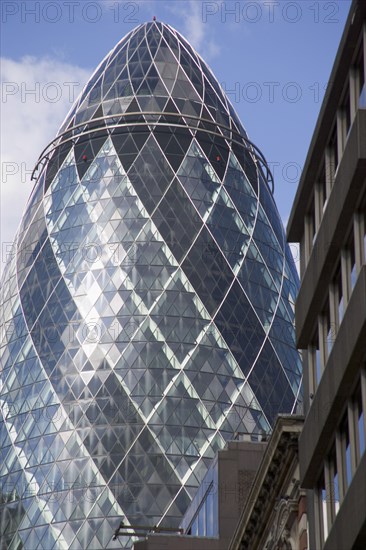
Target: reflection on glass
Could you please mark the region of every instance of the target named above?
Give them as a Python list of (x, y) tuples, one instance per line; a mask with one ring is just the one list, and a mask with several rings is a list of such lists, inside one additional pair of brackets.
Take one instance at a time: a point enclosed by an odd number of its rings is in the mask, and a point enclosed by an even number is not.
[(362, 108), (366, 108), (366, 87), (365, 83), (364, 83), (361, 90), (359, 98), (359, 107)]
[[(268, 183), (258, 170), (259, 154), (246, 142), (246, 133), (214, 76), (189, 44), (173, 29), (157, 21), (135, 28), (105, 57), (62, 125), (63, 136), (53, 142), (38, 171), (39, 179), (20, 227), (18, 242), (3, 275), (0, 316), (9, 329), (2, 332), (0, 347), (0, 426), (0, 482), (16, 495), (25, 512), (17, 533), (7, 545), (32, 550), (47, 548), (107, 548), (123, 515), (129, 522), (177, 527), (206, 473), (210, 459), (237, 433), (244, 433), (254, 440), (270, 430), (277, 413), (294, 410), (301, 381), (301, 361), (295, 346), (292, 305), (299, 281)], [(190, 529), (195, 534), (217, 535), (217, 495), (209, 491)], [(33, 485), (26, 497), (17, 492), (18, 484), (31, 481)], [(132, 540), (123, 540), (124, 548), (132, 547)], [(9, 501), (3, 507), (13, 510)]]

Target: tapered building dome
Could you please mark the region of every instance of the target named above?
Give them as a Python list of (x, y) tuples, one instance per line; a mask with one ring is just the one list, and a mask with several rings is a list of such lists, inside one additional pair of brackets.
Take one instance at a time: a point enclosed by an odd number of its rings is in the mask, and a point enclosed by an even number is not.
[(177, 526), (216, 452), (239, 432), (254, 440), (269, 432), (278, 412), (293, 413), (299, 401), (301, 366), (294, 342), (293, 307), (298, 278), (272, 194), (273, 179), (259, 150), (252, 144), (212, 72), (182, 36), (167, 25), (155, 21), (136, 28), (123, 39), (97, 68), (54, 140), (41, 155), (34, 173), (35, 186), (22, 220), (2, 282), (1, 307), (0, 438), (1, 539), (9, 549), (92, 549), (131, 546), (131, 539), (110, 540), (122, 517), (125, 524)]

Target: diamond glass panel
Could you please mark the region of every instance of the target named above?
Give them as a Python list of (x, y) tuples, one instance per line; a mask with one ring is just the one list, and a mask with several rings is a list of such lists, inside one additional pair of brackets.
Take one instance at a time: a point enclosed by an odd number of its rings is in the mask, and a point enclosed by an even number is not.
[(250, 142), (234, 110), (210, 69), (184, 38), (169, 26), (156, 21), (141, 25), (124, 37), (99, 65), (36, 168), (38, 178), (3, 275), (0, 304), (0, 535), (2, 547), (16, 549), (74, 549), (131, 548), (135, 537), (112, 537), (122, 518), (125, 524), (177, 527), (217, 451), (238, 432), (255, 438), (270, 431), (277, 413), (293, 413), (301, 400), (301, 371), (299, 354), (295, 348), (293, 306), (298, 286), (297, 275), (271, 191), (262, 155)]

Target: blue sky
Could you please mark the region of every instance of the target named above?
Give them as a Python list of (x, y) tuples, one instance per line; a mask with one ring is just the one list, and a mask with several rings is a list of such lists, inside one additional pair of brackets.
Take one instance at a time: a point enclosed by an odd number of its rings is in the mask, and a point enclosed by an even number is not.
[(275, 176), (275, 197), (282, 219), (286, 223), (327, 83), (350, 6), (351, 0), (325, 1), (302, 0), (298, 2), (267, 0), (218, 2), (173, 0), (138, 1), (100, 0), (13, 1), (3, 0), (1, 4), (1, 78), (2, 82), (1, 113), (1, 169), (1, 269), (32, 187), (29, 174), (42, 150), (55, 135), (64, 117), (94, 69), (114, 45), (132, 28), (154, 16), (178, 29), (205, 59), (226, 90), (251, 139), (263, 152)]

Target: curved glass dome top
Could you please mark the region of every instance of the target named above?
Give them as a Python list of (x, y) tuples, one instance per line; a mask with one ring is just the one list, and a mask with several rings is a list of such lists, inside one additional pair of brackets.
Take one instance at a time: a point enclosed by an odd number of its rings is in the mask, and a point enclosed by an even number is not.
[(240, 121), (213, 74), (206, 64), (192, 47), (178, 32), (168, 25), (156, 21), (141, 25), (127, 34), (105, 58), (96, 70), (59, 132), (70, 125), (74, 126), (99, 116), (107, 117), (114, 114), (131, 113), (168, 113), (172, 115), (185, 115), (187, 123), (192, 124), (194, 119), (204, 119), (221, 125), (247, 137)]
[[(55, 148), (82, 135), (94, 136), (97, 128), (106, 127), (113, 131), (126, 125), (142, 125), (147, 122), (172, 127), (188, 127), (193, 132), (205, 132), (215, 137), (218, 143), (224, 139), (230, 140), (235, 148), (243, 147), (251, 152), (245, 163), (252, 163), (252, 158), (256, 161), (262, 172), (264, 178), (273, 192), (273, 177), (260, 150), (250, 141), (236, 113), (217, 80), (205, 62), (186, 40), (173, 28), (163, 23), (154, 21), (141, 25), (126, 35), (104, 59), (94, 73), (62, 125), (57, 136), (41, 155), (37, 168), (53, 153)], [(238, 156), (243, 159), (245, 155), (242, 153)], [(222, 171), (226, 167), (222, 164)]]
[(270, 432), (278, 413), (293, 413), (301, 400), (301, 363), (294, 336), (294, 302), (298, 286), (296, 271), (267, 179), (265, 163), (245, 133), (229, 103), (207, 66), (176, 31), (158, 22), (142, 25), (127, 35), (97, 69), (58, 134), (39, 159), (37, 181), (23, 217), (2, 282), (0, 308), (0, 533), (6, 547), (30, 550), (52, 548), (92, 550), (132, 546), (131, 538), (111, 539), (123, 516), (124, 525), (178, 526), (218, 449), (240, 432), (255, 440)]

